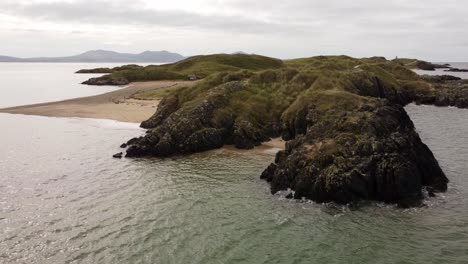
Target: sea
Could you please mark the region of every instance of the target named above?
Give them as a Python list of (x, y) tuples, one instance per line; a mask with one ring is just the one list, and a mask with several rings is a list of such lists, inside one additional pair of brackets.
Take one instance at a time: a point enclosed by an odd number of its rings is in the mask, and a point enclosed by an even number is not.
[[(434, 71), (414, 70), (417, 73), (421, 75), (449, 75), (458, 77), (464, 79), (468, 79), (468, 72), (446, 72), (447, 69), (443, 68), (441, 69), (437, 69)], [(441, 62), (436, 64), (450, 64), (451, 67), (455, 68), (464, 69), (468, 69), (468, 63), (458, 62)]]
[[(95, 119), (63, 118), (0, 114), (0, 263), (198, 263), (202, 264), (235, 263), (389, 263), (468, 263), (468, 109), (410, 105), (406, 107), (423, 141), (431, 148), (450, 181), (448, 192), (424, 200), (425, 207), (401, 209), (383, 203), (367, 202), (352, 207), (284, 199), (283, 195), (271, 195), (268, 184), (258, 178), (264, 168), (273, 161), (276, 150), (246, 152), (242, 151), (218, 150), (186, 156), (168, 158), (112, 159), (112, 154), (118, 152), (120, 143), (145, 133), (138, 124)], [(90, 76), (74, 74), (77, 69), (110, 66), (104, 65), (26, 63), (22, 64), (0, 63), (0, 107), (44, 102), (102, 93), (118, 88), (79, 85)]]

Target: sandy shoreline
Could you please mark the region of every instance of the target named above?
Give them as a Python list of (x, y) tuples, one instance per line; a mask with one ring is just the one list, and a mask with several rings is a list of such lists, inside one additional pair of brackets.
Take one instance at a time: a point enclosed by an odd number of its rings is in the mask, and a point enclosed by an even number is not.
[[(136, 93), (179, 86), (183, 86), (192, 85), (197, 82), (179, 81), (154, 81), (152, 82), (139, 82), (133, 83), (126, 87), (110, 92), (98, 95), (64, 100), (60, 101), (12, 107), (0, 109), (0, 113), (46, 116), (51, 117), (71, 117), (101, 119), (107, 119), (125, 122), (139, 123), (151, 117), (155, 112), (160, 100), (138, 100), (131, 97)], [(279, 138), (275, 138), (268, 142), (265, 142), (254, 149), (257, 151), (263, 151), (271, 149), (284, 149), (285, 142)], [(233, 146), (224, 146), (223, 149), (229, 151), (250, 151), (237, 149)]]
[(182, 85), (192, 85), (194, 82), (180, 81), (156, 81), (152, 82), (139, 82), (133, 83), (127, 87), (114, 91), (98, 95), (45, 103), (12, 107), (8, 108), (0, 109), (0, 113), (32, 115), (55, 117), (78, 117), (85, 118), (108, 119), (125, 122), (134, 122), (138, 123), (146, 120), (154, 114), (159, 103), (159, 100), (138, 100), (130, 98), (135, 94), (141, 92), (172, 87)]

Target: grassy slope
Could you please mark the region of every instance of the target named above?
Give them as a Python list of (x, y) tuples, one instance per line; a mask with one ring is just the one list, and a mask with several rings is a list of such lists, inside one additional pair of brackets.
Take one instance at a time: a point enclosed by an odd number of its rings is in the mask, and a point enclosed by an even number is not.
[(294, 120), (297, 115), (312, 103), (323, 109), (328, 109), (339, 105), (351, 109), (359, 105), (359, 87), (372, 86), (373, 78), (378, 78), (382, 84), (388, 90), (394, 91), (408, 89), (421, 93), (431, 94), (432, 90), (429, 85), (420, 81), (416, 74), (397, 63), (380, 58), (356, 59), (344, 56), (322, 57), (315, 57), (286, 61), (281, 68), (264, 70), (256, 72), (250, 71), (224, 72), (212, 75), (191, 89), (171, 89), (156, 91), (138, 95), (139, 98), (146, 99), (159, 98), (163, 96), (173, 96), (177, 97), (181, 106), (188, 104), (197, 98), (203, 98), (213, 88), (228, 82), (238, 80), (246, 84), (246, 88), (234, 94), (227, 106), (216, 111), (217, 119), (222, 120), (229, 116), (252, 123), (256, 127), (263, 128), (269, 124), (281, 122), (280, 126), (284, 127)]
[[(418, 79), (416, 75), (399, 64), (391, 62), (379, 57), (361, 59), (357, 59), (346, 56), (323, 56), (290, 60), (284, 62), (261, 56), (237, 54), (239, 55), (220, 55), (198, 56), (170, 65), (164, 65), (165, 69), (175, 72), (186, 74), (194, 73), (200, 76), (207, 76), (214, 73), (220, 73), (220, 76), (212, 76), (208, 83), (212, 83), (216, 79), (218, 84), (225, 82), (236, 80), (241, 80), (252, 77), (252, 84), (261, 83), (264, 87), (266, 82), (275, 82), (277, 86), (281, 82), (289, 82), (294, 78), (293, 83), (287, 85), (298, 86), (295, 83), (305, 82), (310, 84), (318, 79), (320, 79), (316, 87), (322, 89), (328, 86), (333, 86), (342, 81), (339, 80), (348, 78), (350, 74), (362, 72), (362, 69), (373, 71), (376, 74), (380, 75), (382, 79), (390, 79), (393, 77), (385, 72), (390, 71), (391, 75), (396, 74), (398, 78), (402, 80), (407, 79), (414, 80)], [(167, 89), (147, 92), (135, 95), (138, 99), (151, 99), (160, 98), (170, 94), (173, 89), (169, 88)], [(305, 87), (287, 89), (286, 103), (291, 103), (291, 98), (295, 98)], [(262, 90), (263, 97), (271, 97), (271, 92), (279, 93), (270, 89)], [(113, 75), (121, 77), (121, 72), (117, 72)], [(394, 87), (398, 84), (392, 80), (387, 81), (392, 82)], [(150, 66), (144, 69), (150, 69), (155, 66)], [(156, 68), (159, 70), (163, 68)], [(347, 85), (343, 83), (340, 85)]]
[[(194, 74), (199, 78), (204, 78), (211, 74), (219, 72), (229, 72), (242, 70), (242, 69), (255, 71), (273, 68), (279, 68), (283, 66), (283, 62), (280, 60), (263, 56), (257, 55), (235, 54), (231, 55), (225, 54), (214, 54), (216, 55), (198, 56), (191, 57), (176, 63), (156, 66), (157, 65), (151, 65), (144, 67), (133, 65), (128, 65), (111, 69), (111, 74), (100, 77), (104, 79), (125, 79), (130, 82), (139, 81), (172, 80), (181, 80), (186, 79), (188, 75)], [(79, 72), (93, 72), (93, 70), (82, 70)], [(110, 72), (106, 68), (103, 73)]]

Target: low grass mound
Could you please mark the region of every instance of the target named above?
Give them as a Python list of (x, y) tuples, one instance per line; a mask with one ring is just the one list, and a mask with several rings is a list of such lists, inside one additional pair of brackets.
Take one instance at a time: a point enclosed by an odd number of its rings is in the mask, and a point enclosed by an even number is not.
[(170, 70), (184, 74), (194, 74), (203, 78), (211, 74), (219, 72), (224, 72), (244, 70), (258, 71), (261, 70), (279, 68), (283, 66), (283, 62), (278, 59), (258, 55), (238, 54), (214, 54), (216, 55), (198, 56), (194, 56), (170, 65), (165, 66)]
[(283, 63), (281, 60), (258, 55), (236, 54), (214, 54), (216, 55), (197, 56), (191, 57), (173, 64), (157, 65), (151, 65), (144, 67), (136, 65), (129, 65), (118, 67), (111, 69), (103, 68), (99, 69), (81, 70), (78, 72), (85, 73), (111, 73), (98, 78), (93, 78), (83, 83), (85, 84), (96, 85), (116, 85), (127, 84), (131, 82), (142, 81), (173, 80), (180, 80), (187, 79), (190, 75), (198, 79), (204, 78), (212, 74), (222, 72), (233, 72), (243, 70), (258, 71), (268, 69), (276, 69), (282, 67)]

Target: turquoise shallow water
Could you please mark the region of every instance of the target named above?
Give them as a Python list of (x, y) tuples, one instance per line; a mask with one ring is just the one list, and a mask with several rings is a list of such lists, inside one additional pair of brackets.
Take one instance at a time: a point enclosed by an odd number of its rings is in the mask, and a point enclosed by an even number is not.
[(188, 156), (166, 159), (115, 160), (109, 157), (118, 150), (118, 144), (128, 138), (144, 132), (134, 124), (82, 119), (67, 119), (6, 115), (0, 115), (2, 127), (2, 151), (0, 155), (0, 263), (468, 263), (468, 257), (468, 165), (467, 110), (448, 108), (422, 107), (412, 105), (407, 108), (423, 138), (432, 148), (451, 181), (448, 194), (426, 200), (427, 207), (405, 210), (378, 203), (366, 203), (355, 209), (287, 200), (278, 195), (270, 195), (268, 185), (259, 179), (260, 173), (273, 158), (274, 151), (240, 152), (220, 150)]
[[(468, 110), (409, 105), (407, 109), (423, 140), (430, 146), (450, 180), (448, 192), (435, 198), (426, 198), (426, 207), (404, 210), (378, 203), (363, 203), (356, 208), (288, 200), (279, 195), (270, 195), (268, 184), (259, 179), (260, 172), (274, 159), (275, 150), (247, 152), (219, 150), (188, 156), (164, 159), (112, 159), (111, 155), (119, 151), (119, 143), (145, 132), (135, 124), (89, 119), (69, 119), (0, 114), (0, 263), (271, 263), (468, 263)], [(25, 92), (47, 86), (56, 91), (60, 90), (63, 98), (87, 95), (100, 92), (77, 84), (77, 77), (41, 78), (24, 79), (22, 71), (31, 71), (32, 64), (8, 77), (22, 81), (20, 89)], [(12, 104), (17, 96), (8, 89), (0, 89), (0, 102)], [(28, 99), (28, 104), (56, 98), (45, 93), (35, 96), (36, 90)], [(53, 76), (57, 65), (41, 66), (47, 76)]]

